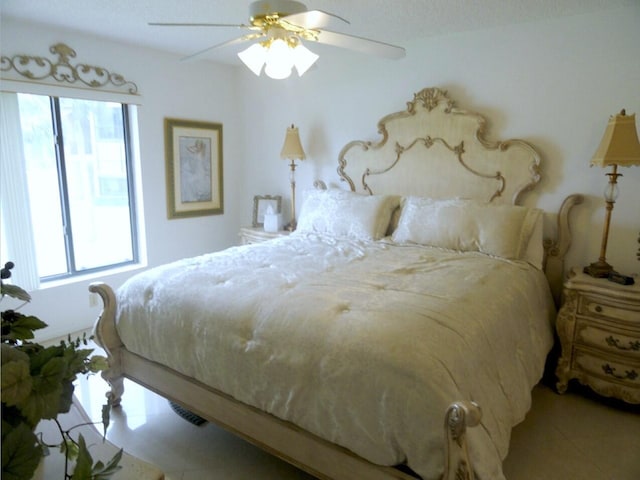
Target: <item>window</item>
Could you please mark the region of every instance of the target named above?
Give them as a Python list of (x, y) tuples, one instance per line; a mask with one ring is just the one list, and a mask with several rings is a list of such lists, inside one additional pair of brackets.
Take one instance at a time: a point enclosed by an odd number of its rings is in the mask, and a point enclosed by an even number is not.
[(128, 106), (124, 104), (26, 94), (18, 94), (18, 100), (31, 219), (38, 273), (41, 280), (57, 279), (107, 268), (137, 262), (137, 247), (130, 144)]

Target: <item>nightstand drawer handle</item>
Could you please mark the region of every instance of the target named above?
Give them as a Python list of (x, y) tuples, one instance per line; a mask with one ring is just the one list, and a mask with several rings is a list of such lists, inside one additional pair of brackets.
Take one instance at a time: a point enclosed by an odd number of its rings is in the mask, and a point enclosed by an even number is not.
[(602, 367), (605, 374), (610, 375), (618, 379), (625, 380), (625, 379), (634, 380), (638, 377), (638, 373), (634, 370), (626, 370), (624, 375), (619, 375), (615, 373), (615, 368), (610, 366), (609, 364), (603, 364)]
[(605, 339), (607, 344), (612, 347), (617, 348), (621, 350), (627, 350), (640, 351), (640, 341), (629, 341), (629, 347), (626, 347), (620, 344), (620, 340), (611, 336), (610, 336)]
[(603, 309), (600, 305), (596, 305), (595, 310), (596, 312), (600, 313), (604, 310)]

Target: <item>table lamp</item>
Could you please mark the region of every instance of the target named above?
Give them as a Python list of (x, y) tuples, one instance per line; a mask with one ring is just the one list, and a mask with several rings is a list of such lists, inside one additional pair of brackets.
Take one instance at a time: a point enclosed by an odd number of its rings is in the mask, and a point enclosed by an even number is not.
[(306, 156), (300, 141), (298, 128), (293, 125), (287, 128), (285, 139), (281, 152), (281, 158), (291, 161), (290, 166), (291, 202), (292, 219), (290, 223), (284, 228), (290, 231), (294, 231), (297, 225), (295, 207), (295, 167), (296, 169), (295, 159), (299, 159), (301, 161), (306, 158)]
[(617, 172), (618, 166), (625, 166), (640, 165), (640, 145), (635, 124), (635, 114), (626, 115), (624, 108), (618, 115), (611, 116), (600, 144), (591, 161), (591, 165), (597, 165), (603, 167), (612, 166), (612, 172), (605, 174), (610, 177), (604, 193), (606, 209), (599, 260), (583, 268), (584, 272), (594, 277), (607, 277), (614, 271), (612, 266), (606, 262), (606, 252), (611, 214), (613, 207), (618, 195), (617, 178), (623, 176)]

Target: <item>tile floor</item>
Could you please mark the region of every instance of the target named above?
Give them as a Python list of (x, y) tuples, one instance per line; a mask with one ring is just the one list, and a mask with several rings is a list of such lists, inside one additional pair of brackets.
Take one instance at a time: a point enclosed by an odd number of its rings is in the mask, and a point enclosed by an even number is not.
[[(543, 383), (533, 390), (533, 406), (525, 420), (513, 430), (510, 452), (504, 464), (504, 472), (507, 480), (640, 480), (640, 408), (620, 403), (607, 401), (578, 386), (572, 386), (567, 394), (560, 396)], [(126, 451), (161, 468), (170, 480), (314, 480), (310, 476), (210, 424), (198, 427), (187, 422), (174, 413), (166, 400), (131, 382), (126, 380), (122, 408), (113, 410), (107, 437), (114, 444), (124, 447)], [(99, 421), (106, 385), (99, 376), (80, 381), (76, 391), (76, 396), (91, 418)]]

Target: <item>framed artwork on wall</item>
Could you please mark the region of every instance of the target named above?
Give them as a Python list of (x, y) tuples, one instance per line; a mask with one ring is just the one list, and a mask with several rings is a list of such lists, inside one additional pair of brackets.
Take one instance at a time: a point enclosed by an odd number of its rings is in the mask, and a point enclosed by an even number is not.
[(168, 219), (176, 218), (223, 214), (223, 171), (222, 124), (170, 118), (164, 118), (164, 125)]
[(252, 227), (260, 227), (264, 226), (264, 215), (271, 206), (273, 213), (281, 213), (281, 209), (282, 197), (279, 195), (263, 195), (265, 196), (258, 195), (254, 197)]

